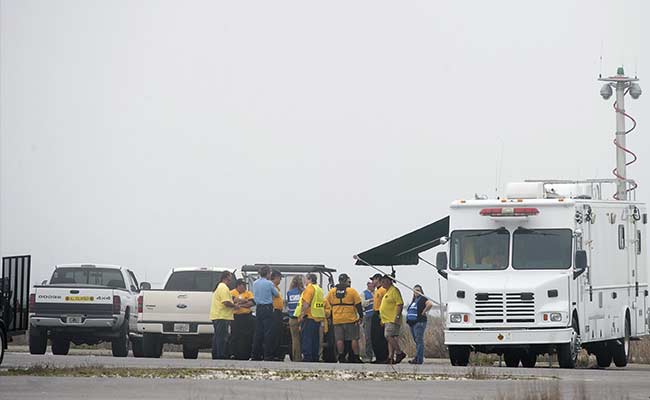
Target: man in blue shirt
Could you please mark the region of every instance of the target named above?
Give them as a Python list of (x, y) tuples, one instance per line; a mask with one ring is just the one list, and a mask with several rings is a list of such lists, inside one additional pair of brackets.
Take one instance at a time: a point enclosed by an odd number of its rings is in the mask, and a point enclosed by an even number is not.
[(371, 334), (372, 317), (374, 312), (373, 307), (374, 302), (373, 298), (375, 286), (373, 282), (369, 281), (367, 284), (367, 289), (363, 291), (363, 297), (362, 304), (364, 308), (364, 312), (362, 324), (365, 342), (365, 354), (366, 362), (371, 362), (374, 355), (372, 347)]
[(253, 359), (258, 361), (262, 360), (269, 361), (277, 361), (273, 353), (272, 330), (273, 306), (273, 297), (279, 295), (273, 283), (267, 279), (270, 273), (270, 266), (262, 266), (259, 271), (260, 278), (253, 283), (253, 293), (256, 305), (256, 328), (253, 349)]

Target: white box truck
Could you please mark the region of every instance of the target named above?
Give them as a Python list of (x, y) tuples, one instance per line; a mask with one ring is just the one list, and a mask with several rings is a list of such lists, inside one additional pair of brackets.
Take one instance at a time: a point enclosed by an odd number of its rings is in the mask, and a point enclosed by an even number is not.
[(647, 222), (646, 205), (633, 201), (601, 200), (599, 196), (605, 181), (571, 182), (546, 181), (511, 184), (506, 197), (501, 199), (458, 200), (451, 205), (448, 244), (449, 264), (446, 270), (447, 253), (438, 253), (437, 265), (447, 278), (447, 327), (445, 331), (445, 342), (448, 346), (452, 365), (467, 365), (470, 351), (502, 354), (507, 365), (533, 367), (538, 354), (557, 352), (560, 367), (575, 367), (577, 355), (581, 347), (596, 355), (599, 367), (607, 367), (612, 361), (619, 367), (627, 365), (630, 341), (647, 334), (649, 329), (648, 276), (645, 242)]

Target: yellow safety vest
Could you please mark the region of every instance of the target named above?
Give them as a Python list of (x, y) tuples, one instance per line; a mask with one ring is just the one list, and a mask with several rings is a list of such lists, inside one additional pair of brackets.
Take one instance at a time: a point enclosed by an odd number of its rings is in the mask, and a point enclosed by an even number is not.
[[(324, 299), (323, 290), (316, 284), (311, 284), (314, 288), (314, 296), (311, 303), (311, 314), (314, 319), (325, 319), (324, 303)], [(302, 295), (294, 312), (294, 317), (300, 317), (302, 313)]]

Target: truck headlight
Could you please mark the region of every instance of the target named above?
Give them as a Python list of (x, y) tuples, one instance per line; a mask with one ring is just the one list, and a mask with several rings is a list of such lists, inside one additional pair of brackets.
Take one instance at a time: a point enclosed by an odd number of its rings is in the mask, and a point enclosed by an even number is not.
[(562, 313), (558, 312), (552, 312), (550, 313), (544, 313), (543, 316), (543, 320), (545, 321), (558, 322), (562, 321)]
[(469, 322), (469, 315), (467, 314), (455, 313), (451, 313), (450, 316), (450, 322), (453, 323), (459, 323), (463, 322), (465, 323)]

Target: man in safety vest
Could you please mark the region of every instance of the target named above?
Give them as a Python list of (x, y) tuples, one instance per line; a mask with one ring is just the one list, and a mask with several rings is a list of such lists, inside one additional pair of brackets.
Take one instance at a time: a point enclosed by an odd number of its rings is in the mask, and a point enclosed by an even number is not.
[(332, 308), (332, 320), (334, 327), (334, 332), (338, 354), (338, 362), (345, 362), (345, 341), (350, 341), (352, 352), (348, 358), (348, 362), (358, 363), (362, 362), (359, 356), (359, 349), (358, 342), (360, 334), (360, 329), (359, 325), (363, 316), (363, 312), (360, 295), (355, 289), (350, 287), (351, 281), (347, 274), (341, 274), (339, 277), (339, 284), (330, 290), (326, 298)]
[(303, 357), (303, 361), (308, 362), (318, 362), (320, 351), (320, 327), (321, 321), (325, 318), (323, 290), (317, 285), (318, 277), (314, 274), (308, 274), (307, 279), (308, 285), (305, 289), (302, 294), (294, 315), (301, 320), (301, 344)]

